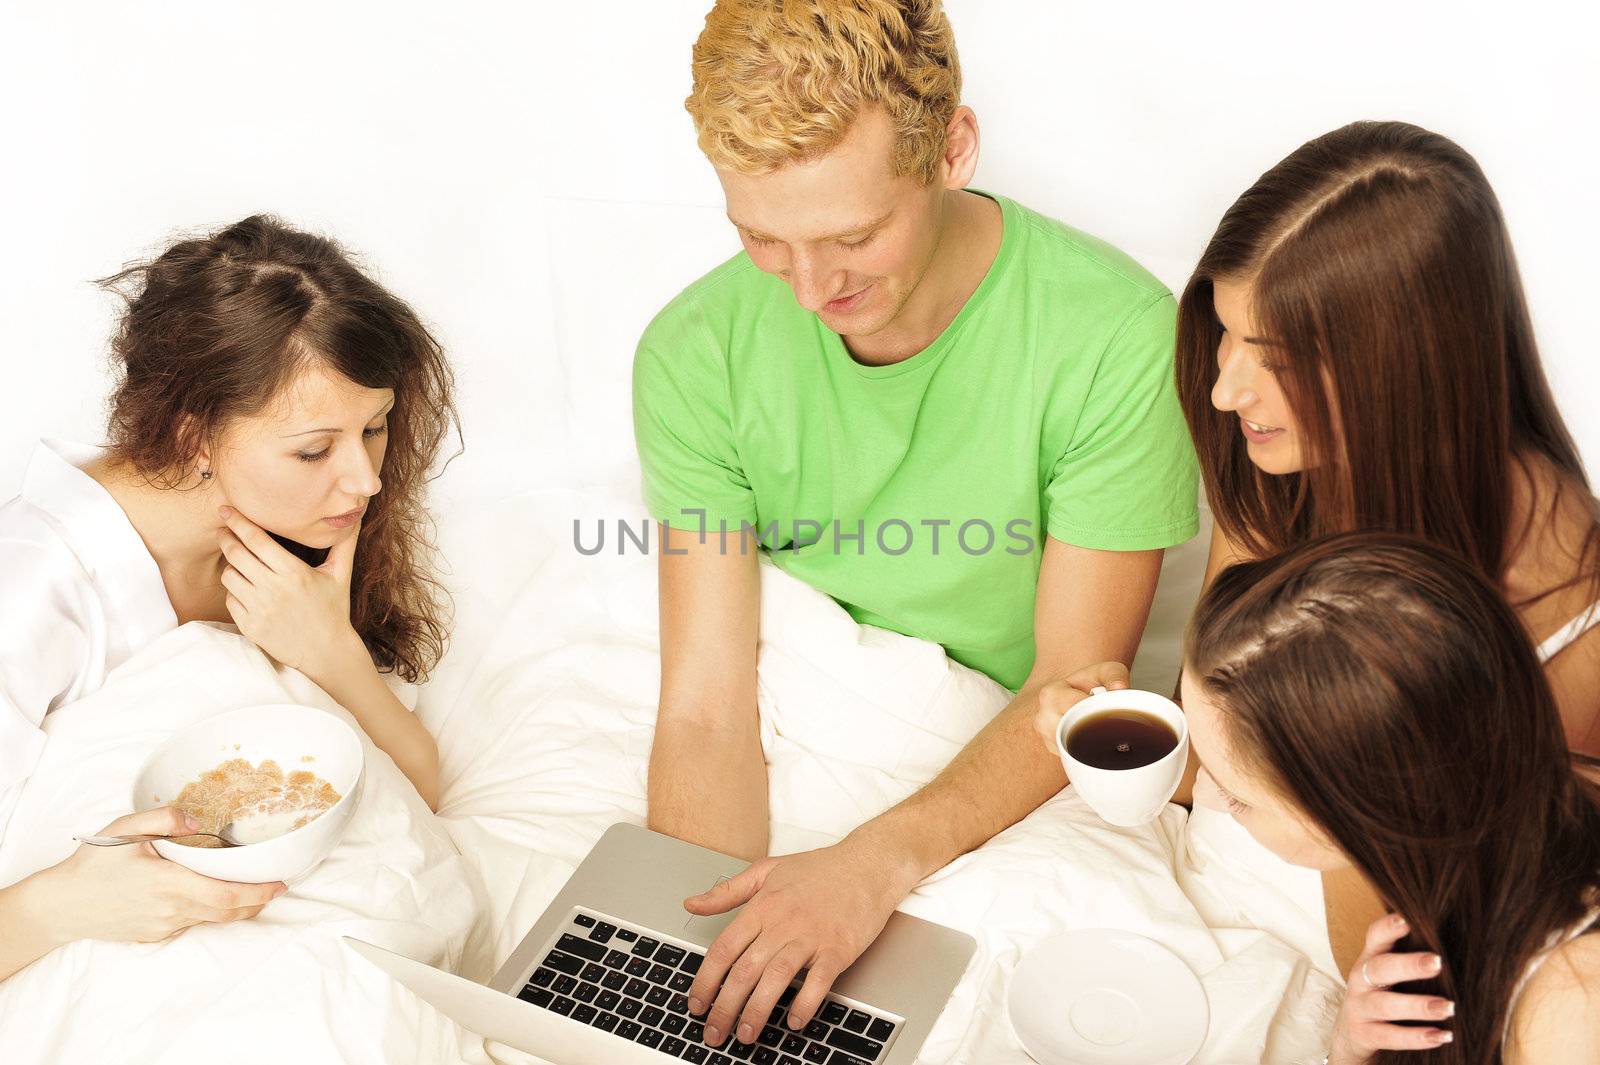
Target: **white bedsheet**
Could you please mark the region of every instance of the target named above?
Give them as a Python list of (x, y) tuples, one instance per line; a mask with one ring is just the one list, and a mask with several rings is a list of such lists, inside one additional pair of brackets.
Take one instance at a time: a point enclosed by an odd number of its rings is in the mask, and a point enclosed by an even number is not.
[[(642, 819), (658, 675), (654, 557), (616, 553), (613, 525), (603, 554), (585, 557), (572, 546), (574, 517), (592, 545), (595, 519), (643, 516), (628, 493), (552, 492), (482, 504), (450, 516), (444, 525), (458, 607), (454, 648), (419, 698), (418, 713), (439, 739), (445, 780), (441, 816), (431, 815), (387, 757), (368, 745), (368, 784), (346, 840), (330, 859), (252, 922), (193, 929), (164, 944), (75, 943), (0, 984), (0, 1061), (73, 1065), (104, 1062), (512, 1062), (528, 1057), (466, 1033), (337, 943), (350, 933), (485, 981), (608, 825)], [(973, 933), (979, 952), (923, 1052), (923, 1063), (1025, 1063), (1003, 1011), (1008, 976), (1027, 947), (1062, 929), (1103, 926), (1132, 929), (1168, 945), (1200, 975), (1211, 1003), (1212, 1029), (1198, 1062), (1319, 1061), (1339, 984), (1329, 972), (1316, 880), (1265, 855), (1225, 817), (1170, 808), (1159, 822), (1136, 830), (1105, 826), (1068, 789), (1019, 824), (927, 880), (904, 905), (908, 911)], [(759, 700), (771, 788), (774, 849), (783, 853), (830, 842), (927, 781), (1008, 698), (1003, 689), (921, 641), (856, 625), (836, 604), (770, 566), (763, 567)], [(278, 671), (236, 635), (191, 624), (127, 663), (97, 695), (50, 715), (51, 744), (12, 824), (30, 826), (0, 843), (0, 884), (64, 856), (72, 835), (124, 813), (128, 780), (145, 752), (164, 736), (210, 712), (279, 698), (330, 706), (320, 692), (293, 671)]]

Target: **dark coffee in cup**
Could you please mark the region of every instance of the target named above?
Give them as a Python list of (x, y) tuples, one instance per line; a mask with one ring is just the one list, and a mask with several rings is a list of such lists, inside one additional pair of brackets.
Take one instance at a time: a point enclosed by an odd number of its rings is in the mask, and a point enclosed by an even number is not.
[(1166, 721), (1150, 713), (1131, 709), (1109, 709), (1091, 714), (1072, 727), (1065, 740), (1067, 750), (1071, 757), (1088, 766), (1106, 770), (1136, 769), (1156, 762), (1171, 752), (1179, 742), (1179, 736)]

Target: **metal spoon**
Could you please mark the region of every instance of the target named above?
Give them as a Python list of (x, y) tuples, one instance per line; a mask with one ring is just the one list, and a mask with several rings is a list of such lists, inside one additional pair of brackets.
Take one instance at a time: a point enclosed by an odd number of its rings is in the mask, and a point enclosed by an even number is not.
[(209, 836), (222, 842), (225, 847), (236, 847), (246, 845), (232, 835), (233, 821), (222, 826), (219, 833), (200, 832), (173, 834), (149, 834), (73, 837), (75, 841), (96, 846), (116, 846), (153, 841), (159, 839), (183, 839), (201, 836)]

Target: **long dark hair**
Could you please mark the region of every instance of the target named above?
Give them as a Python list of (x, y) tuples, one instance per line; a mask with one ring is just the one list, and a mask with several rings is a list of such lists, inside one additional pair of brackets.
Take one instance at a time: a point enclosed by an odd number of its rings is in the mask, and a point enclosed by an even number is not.
[(452, 375), (440, 346), (409, 306), (364, 274), (334, 241), (293, 229), (271, 216), (254, 215), (207, 236), (179, 241), (148, 262), (134, 264), (100, 283), (125, 298), (127, 307), (111, 346), (117, 383), (111, 398), (108, 430), (110, 455), (133, 466), (151, 483), (169, 489), (192, 478), (200, 451), (232, 419), (261, 412), (311, 357), (364, 387), (394, 389), (395, 403), (388, 416), (388, 444), (381, 472), (384, 488), (367, 504), (351, 584), (351, 622), (379, 666), (412, 681), (423, 678), (444, 652), (443, 595), (427, 566), (432, 530), (423, 502), (423, 487), (448, 431), (459, 427), (452, 399)]
[[(1557, 480), (1549, 513), (1573, 492), (1594, 520), (1578, 551), (1576, 577), (1535, 595), (1534, 599), (1591, 576), (1600, 591), (1600, 514), (1580, 459), (1544, 377), (1512, 248), (1498, 202), (1481, 168), (1467, 152), (1446, 137), (1402, 122), (1356, 122), (1309, 141), (1261, 176), (1226, 212), (1180, 298), (1177, 334), (1177, 389), (1198, 453), (1205, 488), (1218, 525), (1231, 540), (1261, 557), (1321, 534), (1367, 528), (1409, 532), (1449, 547), (1499, 581), (1538, 513), (1513, 514), (1512, 464), (1542, 457)], [(1210, 405), (1221, 331), (1212, 300), (1217, 279), (1250, 281), (1258, 327), (1266, 334), (1266, 351), (1302, 431), (1310, 469), (1285, 476), (1266, 475), (1251, 463), (1235, 417)]]
[(1426, 987), (1457, 1002), (1453, 1043), (1429, 1052), (1379, 1053), (1379, 1063), (1431, 1062), (1470, 1065), (1498, 1062), (1512, 992), (1530, 960), (1552, 933), (1579, 922), (1600, 883), (1600, 789), (1573, 770), (1557, 707), (1533, 647), (1515, 613), (1481, 571), (1446, 549), (1410, 536), (1358, 532), (1317, 540), (1270, 560), (1235, 565), (1218, 576), (1191, 619), (1185, 643), (1185, 670), (1220, 710), (1225, 738), (1241, 770), (1275, 787), (1321, 827), (1413, 929), (1400, 950), (1432, 950), (1444, 959), (1443, 973)]

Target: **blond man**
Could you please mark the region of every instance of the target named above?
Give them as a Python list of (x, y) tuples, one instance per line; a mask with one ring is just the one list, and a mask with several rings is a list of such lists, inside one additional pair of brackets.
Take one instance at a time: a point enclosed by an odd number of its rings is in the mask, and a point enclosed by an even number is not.
[[(651, 827), (753, 861), (743, 874), (685, 905), (700, 914), (745, 908), (710, 950), (689, 995), (711, 1044), (753, 1041), (790, 979), (809, 970), (787, 1022), (803, 1028), (838, 974), (862, 953), (918, 881), (1031, 812), (1066, 782), (1031, 730), (1039, 701), (1064, 691), (1066, 674), (1087, 662), (1131, 660), (1145, 625), (1164, 550), (1196, 533), (1196, 465), (1172, 384), (1174, 301), (1161, 283), (1116, 249), (1004, 198), (968, 189), (978, 158), (978, 120), (962, 103), (953, 33), (937, 0), (721, 0), (695, 46), (690, 110), (745, 250), (686, 289), (646, 329), (634, 365), (634, 415), (648, 507), (659, 523), (663, 678), (648, 782)], [(930, 785), (829, 848), (769, 859), (767, 782), (756, 711), (758, 553), (837, 599), (857, 620), (940, 642), (952, 658), (989, 674), (1017, 696)]]

